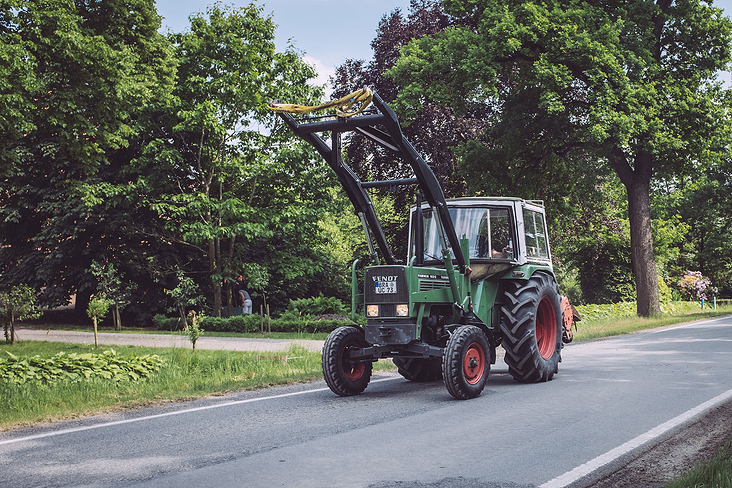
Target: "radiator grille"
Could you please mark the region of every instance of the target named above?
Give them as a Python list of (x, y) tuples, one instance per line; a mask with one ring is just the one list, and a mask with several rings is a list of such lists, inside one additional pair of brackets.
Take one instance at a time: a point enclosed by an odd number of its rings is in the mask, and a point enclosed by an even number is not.
[(450, 284), (448, 280), (420, 280), (419, 289), (422, 292), (434, 290), (449, 288)]
[(391, 303), (395, 304), (404, 303), (408, 303), (409, 292), (404, 267), (396, 266), (377, 266), (366, 269), (366, 277), (364, 290), (365, 294), (365, 302), (368, 304), (378, 304)]

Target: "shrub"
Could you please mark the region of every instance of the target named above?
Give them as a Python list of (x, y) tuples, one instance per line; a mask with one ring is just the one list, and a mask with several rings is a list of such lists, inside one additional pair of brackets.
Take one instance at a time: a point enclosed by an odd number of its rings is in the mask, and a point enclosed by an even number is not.
[(260, 328), (261, 316), (252, 314), (250, 315), (240, 315), (229, 317), (214, 317), (206, 316), (202, 323), (202, 327), (209, 331), (216, 332), (226, 332), (249, 333), (259, 332)]
[(301, 299), (291, 300), (286, 310), (283, 314), (283, 317), (293, 318), (310, 316), (329, 315), (340, 315), (345, 316), (349, 313), (346, 305), (340, 299), (333, 297), (326, 297), (321, 294), (315, 297)]
[(708, 278), (703, 276), (701, 272), (697, 271), (687, 271), (683, 277), (678, 283), (682, 296), (687, 300), (697, 301), (708, 300), (717, 294), (717, 288), (711, 286), (711, 282)]
[(161, 314), (157, 314), (153, 316), (152, 320), (157, 330), (161, 330), (172, 331), (182, 330), (186, 326), (183, 322), (180, 317), (167, 317)]
[(125, 358), (117, 356), (115, 350), (107, 350), (100, 354), (90, 353), (79, 354), (75, 353), (68, 354), (61, 352), (50, 358), (35, 356), (29, 358), (16, 356), (7, 351), (8, 359), (0, 358), (0, 381), (21, 385), (26, 383), (54, 385), (60, 381), (68, 381), (77, 382), (96, 378), (115, 381), (134, 381), (147, 378), (159, 370), (163, 364), (163, 360), (159, 355), (132, 356)]
[[(316, 320), (310, 316), (293, 317), (284, 316), (271, 319), (271, 332), (285, 332), (304, 333), (329, 332), (351, 321), (334, 319)], [(201, 328), (209, 332), (255, 333), (260, 331), (261, 316), (253, 314), (228, 317), (215, 317), (205, 316), (200, 323)], [(182, 330), (180, 319), (176, 318), (168, 318), (162, 315), (157, 315), (152, 318), (157, 330)]]

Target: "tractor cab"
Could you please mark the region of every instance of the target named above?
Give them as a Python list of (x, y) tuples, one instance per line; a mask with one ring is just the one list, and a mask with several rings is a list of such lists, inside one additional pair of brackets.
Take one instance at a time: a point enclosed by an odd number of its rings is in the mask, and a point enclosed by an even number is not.
[[(550, 267), (551, 263), (543, 203), (536, 201), (527, 201), (517, 198), (498, 198), (469, 198), (451, 199), (446, 201), (450, 217), (458, 237), (467, 241), (467, 260), (472, 270), (470, 276), (472, 282), (497, 273), (531, 262)], [(413, 206), (410, 217), (410, 235), (407, 262), (413, 262), (417, 266), (441, 266), (443, 244), (440, 238), (439, 224), (428, 204), (418, 208)], [(454, 250), (450, 248), (451, 256), (455, 259)]]

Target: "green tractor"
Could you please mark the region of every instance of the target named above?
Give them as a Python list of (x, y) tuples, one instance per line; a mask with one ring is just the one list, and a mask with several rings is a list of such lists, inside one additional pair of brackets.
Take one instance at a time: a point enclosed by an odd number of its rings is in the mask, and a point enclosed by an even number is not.
[[(446, 199), (435, 175), (403, 135), (396, 115), (377, 94), (364, 89), (349, 96), (371, 108), (351, 114), (340, 112), (336, 118), (310, 117), (295, 119), (283, 105), (271, 105), (295, 133), (314, 146), (335, 171), (364, 226), (372, 262), (364, 269), (364, 283), (359, 287), (355, 262), (352, 267), (352, 319), (360, 308), (368, 319), (364, 328), (356, 325), (340, 327), (331, 333), (323, 346), (322, 367), (325, 381), (333, 392), (344, 397), (363, 393), (370, 380), (373, 361), (391, 357), (401, 375), (410, 381), (421, 382), (443, 379), (449, 393), (457, 399), (475, 398), (482, 392), (499, 345), (503, 347), (510, 374), (520, 382), (548, 382), (558, 370), (563, 343), (572, 341), (572, 307), (559, 293), (553, 271), (543, 203), (515, 198), (474, 198)], [(341, 160), (340, 134), (351, 131), (359, 132), (409, 163), (415, 172), (412, 179), (364, 182)], [(392, 253), (368, 195), (368, 189), (394, 185), (418, 185), (416, 204), (411, 210), (407, 261), (400, 262)], [(317, 134), (330, 132), (330, 145)]]

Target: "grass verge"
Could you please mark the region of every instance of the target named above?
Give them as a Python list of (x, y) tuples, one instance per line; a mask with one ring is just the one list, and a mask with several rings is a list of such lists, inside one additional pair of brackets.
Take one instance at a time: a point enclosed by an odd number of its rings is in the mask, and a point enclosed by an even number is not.
[(682, 477), (668, 484), (666, 488), (732, 488), (732, 438), (726, 444), (722, 446), (715, 457), (707, 463), (702, 464), (696, 467)]
[[(295, 346), (282, 353), (274, 353), (198, 350), (178, 348), (151, 348), (132, 346), (114, 346), (119, 357), (137, 355), (156, 354), (165, 361), (160, 370), (148, 380), (115, 382), (98, 379), (60, 382), (53, 386), (28, 384), (18, 385), (0, 381), (0, 431), (61, 419), (78, 417), (92, 414), (153, 405), (160, 402), (188, 400), (209, 395), (220, 395), (232, 391), (263, 388), (271, 386), (310, 381), (322, 378), (320, 355)], [(89, 345), (46, 342), (23, 341), (13, 346), (0, 344), (0, 355), (6, 350), (20, 358), (34, 356), (51, 357), (60, 352), (73, 353), (101, 352), (111, 347), (94, 349)], [(376, 370), (394, 367), (390, 363), (379, 362), (375, 366)]]
[(688, 305), (673, 315), (666, 315), (650, 318), (633, 317), (613, 318), (606, 318), (591, 320), (583, 320), (577, 323), (574, 339), (578, 341), (608, 337), (632, 333), (644, 330), (699, 320), (713, 318), (732, 314), (732, 305), (726, 305), (715, 310), (707, 309), (701, 310), (698, 306)]

